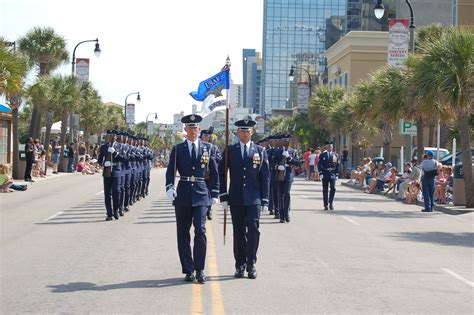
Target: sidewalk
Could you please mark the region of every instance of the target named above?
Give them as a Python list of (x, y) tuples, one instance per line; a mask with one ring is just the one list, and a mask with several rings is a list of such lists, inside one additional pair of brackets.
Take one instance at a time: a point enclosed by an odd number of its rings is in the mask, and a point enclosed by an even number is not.
[[(457, 215), (474, 212), (474, 208), (466, 208), (465, 206), (447, 205), (435, 205), (434, 208), (435, 211), (446, 213), (446, 214)], [(366, 189), (359, 185), (350, 184), (346, 182), (341, 182), (342, 187), (343, 186), (348, 187), (362, 191), (366, 191), (364, 190)], [(393, 199), (396, 199), (397, 195), (392, 194), (394, 193), (390, 193), (385, 196), (385, 197)], [(384, 196), (384, 192), (375, 192), (371, 194), (376, 194)], [(417, 201), (417, 205), (421, 206), (422, 207), (424, 206), (423, 202)]]
[(60, 172), (56, 174), (51, 173), (53, 172), (51, 167), (48, 167), (46, 176), (44, 177), (33, 177), (34, 183), (26, 182), (23, 180), (15, 180), (14, 183), (17, 184), (21, 184), (21, 185), (25, 184), (29, 186), (46, 181), (55, 178), (77, 174), (81, 174), (82, 173), (73, 172), (75, 173)]

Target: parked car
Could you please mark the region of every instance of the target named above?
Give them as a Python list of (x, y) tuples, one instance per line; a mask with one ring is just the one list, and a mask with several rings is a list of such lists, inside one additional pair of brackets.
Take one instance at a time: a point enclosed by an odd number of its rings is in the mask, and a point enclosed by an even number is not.
[[(452, 159), (453, 155), (452, 154), (448, 154), (450, 155), (447, 155), (441, 159), (440, 158), (440, 163), (444, 165), (452, 165)], [(462, 152), (460, 151), (456, 153), (455, 162), (455, 164), (462, 163)], [(474, 164), (474, 148), (471, 148), (471, 160)]]
[[(450, 154), (449, 150), (444, 148), (440, 148), (439, 151), (439, 158), (440, 160), (446, 156)], [(426, 154), (427, 151), (430, 150), (434, 153), (434, 158), (438, 159), (438, 158), (437, 154), (438, 150), (436, 147), (425, 147), (424, 149)], [(417, 147), (414, 147), (412, 151), (412, 157), (417, 155)]]

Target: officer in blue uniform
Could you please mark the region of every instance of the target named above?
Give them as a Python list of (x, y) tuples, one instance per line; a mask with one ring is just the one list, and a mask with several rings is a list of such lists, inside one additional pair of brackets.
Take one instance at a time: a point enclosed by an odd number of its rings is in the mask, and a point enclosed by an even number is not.
[(130, 172), (130, 180), (129, 178), (130, 184), (129, 182), (130, 187), (128, 191), (128, 196), (126, 196), (128, 207), (132, 206), (134, 203), (134, 194), (136, 182), (136, 139), (135, 135), (130, 135), (129, 138), (129, 144), (130, 148), (129, 150)]
[(294, 180), (294, 171), (292, 166), (299, 166), (299, 158), (296, 150), (290, 147), (291, 134), (286, 134), (281, 136), (281, 144), (282, 146), (275, 150), (273, 157), (273, 161), (276, 166), (277, 173), (277, 177), (276, 181), (278, 198), (280, 223), (290, 222), (290, 218), (291, 192), (291, 187)]
[(121, 164), (120, 171), (117, 172), (118, 181), (119, 185), (119, 188), (117, 192), (119, 195), (119, 205), (118, 212), (120, 216), (124, 216), (124, 204), (123, 206), (125, 187), (125, 164), (127, 160), (125, 145), (126, 145), (124, 139), (125, 132), (119, 130), (116, 134), (116, 141), (117, 145), (116, 146), (118, 149), (117, 153), (119, 154), (120, 158), (120, 162), (115, 164)]
[(256, 262), (260, 235), (259, 226), (260, 212), (268, 210), (270, 177), (269, 166), (265, 149), (251, 142), (252, 128), (256, 125), (256, 121), (244, 119), (236, 122), (239, 142), (233, 145), (228, 146), (227, 163), (230, 174), (230, 186), (228, 192), (224, 180), (227, 176), (225, 168), (225, 155), (219, 164), (220, 186), (220, 199), (225, 210), (230, 206), (233, 229), (233, 247), (236, 270), (234, 276), (238, 278), (242, 278), (246, 269), (249, 278), (253, 279), (257, 278)]
[[(200, 115), (188, 115), (183, 117), (181, 121), (185, 126), (188, 138), (183, 142), (173, 147), (170, 156), (166, 176), (166, 191), (168, 198), (172, 201), (175, 208), (177, 227), (178, 249), (182, 272), (186, 275), (184, 281), (193, 281), (197, 279), (198, 283), (205, 283), (206, 279), (204, 272), (207, 242), (206, 233), (206, 214), (210, 205), (218, 201), (219, 188), (218, 167), (215, 154), (210, 144), (202, 141), (198, 138), (200, 129), (199, 124), (202, 119)], [(194, 247), (192, 253), (190, 245), (190, 228), (192, 223), (194, 227)], [(179, 181), (176, 191), (174, 187), (176, 172), (179, 172)]]
[(269, 213), (270, 215), (274, 215), (274, 213), (278, 214), (278, 206), (274, 203), (275, 197), (274, 190), (276, 190), (275, 181), (275, 166), (273, 162), (273, 154), (275, 150), (275, 144), (276, 136), (272, 135), (271, 135), (267, 137), (268, 143), (267, 148), (266, 146), (266, 151), (269, 163), (270, 173), (270, 178), (269, 201)]
[[(321, 176), (323, 189), (323, 194), (324, 210), (328, 210), (328, 204), (330, 210), (334, 210), (333, 203), (334, 198), (336, 190), (335, 185), (338, 178), (339, 170), (339, 165), (338, 158), (336, 153), (332, 152), (333, 148), (332, 142), (327, 142), (325, 145), (325, 150), (319, 155), (318, 170)], [(328, 186), (330, 186), (330, 193), (328, 190)]]
[(107, 130), (107, 143), (102, 144), (99, 151), (98, 163), (103, 167), (104, 196), (107, 215), (106, 220), (108, 221), (112, 220), (112, 216), (117, 220), (119, 219), (120, 195), (120, 182), (121, 162), (121, 158), (119, 154), (120, 149), (119, 145), (116, 141), (116, 130)]
[[(210, 143), (214, 152), (216, 156), (216, 162), (219, 163), (221, 158), (220, 152), (217, 146), (213, 144), (210, 142), (213, 132), (214, 128), (212, 126), (205, 130), (201, 130), (200, 136), (201, 140), (205, 142)], [(212, 206), (210, 206), (207, 212), (207, 218), (208, 220), (212, 220)]]
[(146, 159), (145, 166), (146, 170), (145, 175), (145, 185), (144, 189), (143, 194), (144, 197), (148, 196), (148, 193), (150, 181), (150, 175), (152, 164), (154, 157), (154, 151), (150, 148), (148, 146), (147, 141), (149, 141), (148, 137), (145, 138), (145, 143)]
[(123, 146), (122, 144), (123, 170), (122, 169), (123, 177), (123, 188), (121, 196), (121, 203), (124, 212), (128, 212), (129, 210), (128, 196), (130, 195), (130, 181), (131, 169), (130, 152), (131, 146), (129, 145), (129, 141), (130, 133), (123, 131), (122, 134)]

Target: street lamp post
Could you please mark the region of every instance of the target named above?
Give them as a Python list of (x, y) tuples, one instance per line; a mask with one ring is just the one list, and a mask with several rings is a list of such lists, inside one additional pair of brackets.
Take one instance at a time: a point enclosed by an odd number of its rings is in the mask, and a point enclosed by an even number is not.
[[(407, 5), (408, 5), (410, 12), (410, 49), (413, 54), (415, 51), (415, 41), (414, 32), (416, 27), (414, 23), (414, 13), (413, 8), (409, 0), (405, 0)], [(381, 19), (383, 17), (385, 9), (383, 5), (382, 0), (378, 0), (376, 5), (374, 9), (374, 13), (377, 19)]]
[(136, 94), (137, 96), (137, 101), (139, 102), (141, 101), (140, 92), (131, 92), (133, 93), (129, 93), (126, 97), (125, 100), (124, 109), (125, 107), (125, 112), (124, 114), (125, 118), (125, 122), (128, 127), (127, 118), (127, 100), (129, 96), (134, 95)]
[(288, 78), (290, 82), (293, 82), (294, 80), (294, 75), (295, 69), (302, 70), (307, 73), (309, 81), (309, 99), (308, 104), (311, 99), (312, 95), (312, 79), (311, 75), (308, 70), (304, 69), (305, 68), (297, 67), (292, 65), (290, 69), (290, 72)]
[(156, 113), (151, 113), (147, 115), (146, 120), (146, 133), (148, 136), (148, 118), (149, 116), (154, 114), (155, 116), (155, 120), (158, 119), (157, 113), (155, 112)]
[[(71, 75), (75, 75), (75, 63), (76, 65), (75, 58), (75, 54), (77, 47), (83, 43), (90, 42), (96, 42), (94, 52), (97, 57), (99, 57), (101, 53), (101, 51), (98, 38), (94, 40), (85, 40), (78, 43), (75, 47), (73, 51), (72, 59), (71, 63), (72, 67)], [(73, 125), (74, 113), (71, 111), (69, 119), (70, 120), (69, 124), (70, 132), (69, 131), (70, 139), (70, 143), (72, 143), (74, 138), (74, 127)]]

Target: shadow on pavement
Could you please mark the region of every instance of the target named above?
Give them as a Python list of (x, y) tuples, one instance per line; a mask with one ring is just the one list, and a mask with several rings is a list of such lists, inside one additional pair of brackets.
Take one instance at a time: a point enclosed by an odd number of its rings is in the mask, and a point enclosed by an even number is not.
[(48, 285), (47, 287), (52, 289), (51, 291), (54, 293), (64, 293), (82, 291), (104, 291), (122, 289), (150, 288), (160, 288), (176, 286), (185, 285), (190, 283), (183, 281), (183, 278), (169, 278), (171, 279), (153, 280), (141, 280), (133, 281), (122, 283), (112, 284), (99, 286), (94, 283), (86, 282), (77, 282), (65, 284), (53, 285)]
[(465, 247), (474, 248), (474, 233), (469, 232), (459, 233), (435, 232), (402, 232), (400, 233), (388, 235), (389, 237), (407, 241), (414, 241), (421, 242), (438, 244), (448, 246), (460, 246)]
[(104, 219), (98, 220), (77, 221), (71, 221), (53, 222), (42, 222), (36, 223), (34, 224), (41, 225), (51, 225), (70, 224), (78, 224), (91, 223), (106, 222), (104, 217)]
[(351, 216), (360, 217), (366, 217), (387, 218), (396, 219), (417, 218), (432, 218), (435, 216), (419, 212), (395, 211), (368, 211), (346, 210), (336, 210), (329, 212), (335, 215)]
[(138, 222), (133, 223), (135, 224), (155, 224), (172, 223), (176, 223), (176, 221), (174, 220), (166, 220), (162, 221), (150, 221)]

